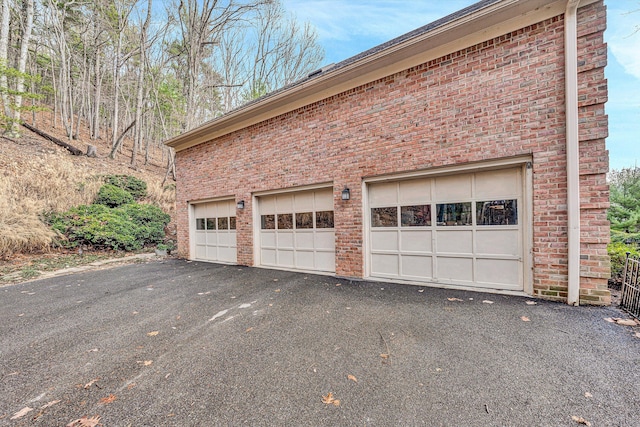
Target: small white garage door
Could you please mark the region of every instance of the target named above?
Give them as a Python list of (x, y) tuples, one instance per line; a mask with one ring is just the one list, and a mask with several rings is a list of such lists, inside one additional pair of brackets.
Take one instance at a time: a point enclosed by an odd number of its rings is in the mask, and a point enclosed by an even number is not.
[(236, 208), (234, 200), (225, 201), (202, 203), (194, 205), (195, 229), (195, 259), (199, 260), (224, 262), (233, 263), (237, 263), (236, 226)]
[(523, 290), (523, 197), (522, 172), (520, 168), (420, 179), (370, 184), (368, 188), (369, 206), (369, 253), (370, 275), (374, 277), (399, 279), (509, 290)]
[(335, 240), (333, 198), (332, 188), (317, 190), (258, 197), (260, 220), (259, 227), (260, 265), (269, 266), (301, 270), (329, 272), (335, 272)]

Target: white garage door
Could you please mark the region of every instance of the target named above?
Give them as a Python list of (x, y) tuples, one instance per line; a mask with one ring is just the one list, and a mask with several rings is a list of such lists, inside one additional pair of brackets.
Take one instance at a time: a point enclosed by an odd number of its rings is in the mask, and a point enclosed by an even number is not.
[(523, 290), (523, 230), (522, 219), (523, 205), (522, 174), (521, 169), (502, 170), (393, 182), (369, 184), (369, 260), (371, 276), (509, 290)]
[(266, 196), (259, 198), (260, 227), (260, 264), (264, 266), (270, 266), (302, 270), (330, 272), (335, 272), (335, 240), (333, 198), (332, 189), (317, 190)]
[(236, 226), (236, 208), (234, 200), (204, 203), (194, 205), (195, 219), (195, 259), (209, 261), (217, 261), (233, 263), (237, 263)]

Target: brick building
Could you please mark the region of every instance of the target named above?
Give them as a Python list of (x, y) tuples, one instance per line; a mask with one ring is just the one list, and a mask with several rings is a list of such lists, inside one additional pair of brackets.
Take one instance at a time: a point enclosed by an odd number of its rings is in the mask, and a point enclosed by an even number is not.
[(610, 268), (606, 248), (609, 239), (606, 135), (609, 127), (603, 104), (607, 101), (605, 26), (605, 6), (601, 0), (485, 0), (337, 64), (326, 67), (308, 77), (166, 142), (176, 150), (179, 253), (191, 259), (332, 274), (337, 276), (467, 288), (531, 295), (573, 303), (608, 304), (611, 298), (606, 286)]

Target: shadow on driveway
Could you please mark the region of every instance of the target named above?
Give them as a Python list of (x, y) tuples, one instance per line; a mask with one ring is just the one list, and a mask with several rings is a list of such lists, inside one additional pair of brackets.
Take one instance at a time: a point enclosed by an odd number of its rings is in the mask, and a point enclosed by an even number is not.
[[(171, 260), (42, 280), (0, 288), (0, 425), (64, 426), (84, 416), (100, 416), (103, 426), (440, 426), (577, 426), (578, 416), (596, 426), (637, 426), (640, 419), (640, 339), (635, 337), (633, 329), (604, 321), (606, 317), (624, 317), (616, 308), (572, 307), (526, 298), (372, 282), (352, 282), (325, 276)], [(322, 401), (331, 392), (340, 406)], [(10, 420), (24, 408), (33, 409)]]

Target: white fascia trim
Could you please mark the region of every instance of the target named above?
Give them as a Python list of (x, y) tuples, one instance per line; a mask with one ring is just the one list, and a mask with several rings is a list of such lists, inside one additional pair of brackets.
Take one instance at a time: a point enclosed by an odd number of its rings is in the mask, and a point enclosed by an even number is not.
[(579, 305), (580, 277), (580, 196), (579, 173), (579, 148), (578, 76), (577, 63), (578, 59), (577, 46), (577, 10), (581, 0), (568, 0), (565, 15), (565, 82), (566, 104), (566, 140), (567, 162), (567, 203), (568, 225), (568, 293), (567, 304), (575, 306)]
[(452, 174), (458, 174), (468, 172), (473, 172), (484, 171), (494, 169), (502, 169), (525, 164), (533, 161), (532, 155), (526, 155), (487, 161), (472, 162), (459, 165), (452, 165), (408, 172), (363, 178), (364, 183), (370, 183), (390, 181), (394, 181), (424, 177), (435, 176), (440, 176)]
[(333, 182), (329, 181), (329, 182), (307, 185), (303, 186), (291, 187), (282, 189), (268, 190), (251, 193), (253, 197), (262, 197), (266, 196), (275, 195), (308, 191), (323, 189), (330, 189), (333, 191), (334, 186)]
[(226, 196), (217, 197), (202, 199), (193, 200), (189, 200), (186, 202), (190, 205), (198, 205), (204, 203), (218, 202), (235, 200), (235, 196), (233, 195), (228, 195)]

